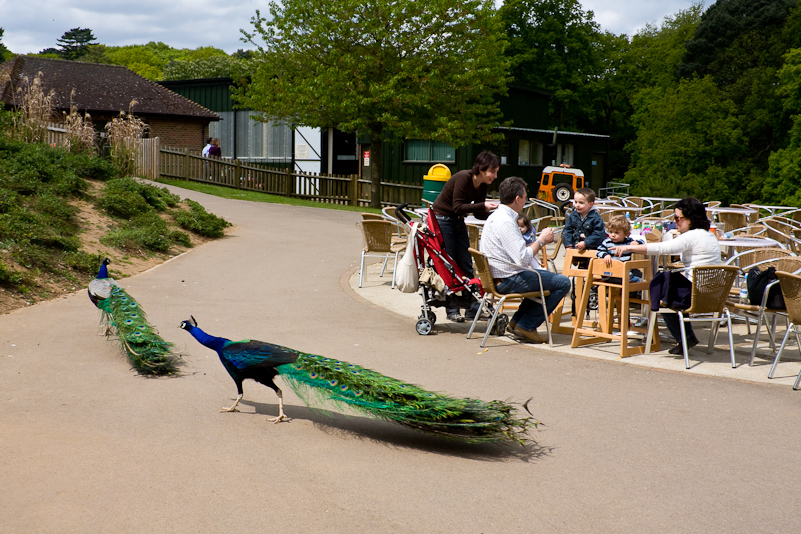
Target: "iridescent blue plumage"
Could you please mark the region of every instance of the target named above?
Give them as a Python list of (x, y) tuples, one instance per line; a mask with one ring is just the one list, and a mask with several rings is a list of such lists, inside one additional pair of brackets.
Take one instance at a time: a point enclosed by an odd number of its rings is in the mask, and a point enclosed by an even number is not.
[(107, 257), (102, 263), (96, 278), (90, 282), (88, 291), (90, 299), (101, 311), (101, 326), (105, 335), (116, 333), (129, 360), (136, 371), (143, 375), (169, 375), (177, 373), (177, 364), (179, 356), (173, 353), (173, 345), (160, 337), (155, 329), (148, 323), (145, 313), (134, 299), (109, 276), (107, 266), (110, 262)]
[(467, 398), (460, 399), (429, 391), (348, 362), (327, 358), (256, 340), (233, 341), (209, 335), (197, 327), (197, 322), (193, 318), (181, 323), (181, 327), (189, 332), (203, 345), (217, 352), (223, 365), (237, 385), (238, 397), (233, 405), (223, 411), (235, 411), (243, 396), (242, 382), (249, 378), (271, 387), (279, 397), (279, 416), (270, 420), (277, 422), (285, 419), (281, 390), (275, 385), (274, 378), (279, 374), (307, 404), (312, 404), (311, 397), (354, 409), (366, 414), (395, 422), (419, 430), (473, 442), (513, 440), (523, 442), (528, 426), (538, 424), (529, 418), (516, 418), (512, 405), (499, 401), (488, 402)]

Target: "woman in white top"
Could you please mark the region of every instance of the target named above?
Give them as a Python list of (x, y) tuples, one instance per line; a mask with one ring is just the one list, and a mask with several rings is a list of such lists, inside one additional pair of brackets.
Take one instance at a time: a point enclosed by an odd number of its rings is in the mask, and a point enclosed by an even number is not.
[[(636, 253), (652, 255), (680, 255), (682, 263), (688, 268), (705, 265), (721, 264), (720, 248), (717, 238), (709, 229), (711, 224), (707, 217), (705, 207), (697, 198), (689, 197), (679, 201), (674, 208), (674, 219), (679, 235), (672, 240), (656, 243), (618, 246), (613, 249), (615, 254)], [(668, 351), (672, 354), (682, 354), (681, 337), (678, 314), (666, 313), (662, 317), (673, 338), (677, 341), (677, 345)], [(688, 348), (695, 346), (698, 342), (690, 323), (685, 323)], [(671, 277), (671, 286), (675, 280)], [(693, 274), (688, 270), (689, 275)]]

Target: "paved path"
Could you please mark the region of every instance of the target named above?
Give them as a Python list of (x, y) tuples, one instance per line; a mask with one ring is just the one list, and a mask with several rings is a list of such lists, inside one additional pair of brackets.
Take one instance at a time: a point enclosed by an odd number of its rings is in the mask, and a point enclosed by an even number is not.
[[(787, 387), (662, 370), (585, 357), (569, 349), (547, 350), (497, 342), (485, 353), (459, 329), (441, 328), (435, 336), (418, 336), (407, 316), (359, 296), (349, 285), (361, 244), (354, 213), (233, 201), (177, 190), (239, 226), (233, 234), (121, 283), (137, 298), (166, 338), (179, 344), (187, 354), (182, 377), (144, 380), (133, 373), (114, 345), (97, 334), (98, 313), (82, 292), (0, 317), (0, 533), (57, 532), (174, 532), (178, 533), (321, 532), (521, 533), (536, 532), (772, 532), (797, 529), (801, 394)], [(235, 387), (215, 356), (176, 326), (191, 313), (207, 332), (235, 339), (251, 337), (348, 360), (399, 378), (456, 395), (523, 401), (532, 396), (531, 410), (545, 424), (532, 434), (538, 443), (528, 448), (464, 445), (421, 435), (392, 424), (306, 408), (290, 391), (285, 396), (290, 422), (274, 425), (264, 420), (278, 412), (272, 390), (248, 381), (241, 413), (217, 412), (235, 397)]]

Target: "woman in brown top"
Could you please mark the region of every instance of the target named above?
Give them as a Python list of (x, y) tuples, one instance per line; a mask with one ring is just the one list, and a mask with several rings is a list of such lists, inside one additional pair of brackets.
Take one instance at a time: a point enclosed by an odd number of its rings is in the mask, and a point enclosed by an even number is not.
[[(491, 211), (498, 207), (498, 203), (485, 200), (490, 184), (496, 179), (500, 165), (500, 159), (493, 152), (483, 151), (477, 156), (472, 169), (462, 170), (453, 175), (445, 185), (432, 206), (440, 228), (446, 251), (465, 274), (469, 277), (473, 277), (472, 259), (468, 251), (470, 245), (464, 217), (472, 213), (476, 218), (486, 219)], [(446, 306), (448, 319), (457, 322), (463, 322), (466, 318), (461, 316), (459, 308), (449, 304)], [(467, 319), (472, 319), (478, 308), (478, 302), (466, 312)]]

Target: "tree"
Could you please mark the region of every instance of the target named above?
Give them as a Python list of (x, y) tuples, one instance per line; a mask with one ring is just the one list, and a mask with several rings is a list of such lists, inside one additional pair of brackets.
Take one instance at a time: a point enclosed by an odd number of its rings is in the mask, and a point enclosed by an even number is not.
[(64, 33), (57, 43), (60, 48), (60, 54), (63, 59), (73, 60), (77, 59), (87, 51), (87, 47), (96, 39), (90, 28), (74, 28)]
[(205, 78), (229, 78), (237, 80), (247, 75), (247, 65), (245, 61), (239, 60), (225, 54), (224, 56), (213, 56), (205, 59), (183, 60), (177, 60), (170, 63), (164, 68), (163, 77), (166, 80), (183, 80)]
[(632, 155), (632, 167), (624, 177), (632, 183), (635, 194), (648, 194), (656, 196), (678, 197), (690, 195), (721, 200), (736, 198), (743, 174), (749, 172), (739, 164), (743, 149), (743, 135), (738, 126), (735, 104), (724, 97), (710, 76), (680, 81), (677, 86), (665, 89), (657, 87), (640, 92), (634, 108), (638, 110), (632, 119), (637, 128), (637, 138), (629, 145)]
[(0, 64), (7, 59), (10, 59), (13, 55), (8, 49), (2, 42), (3, 35), (5, 30), (0, 26)]
[(328, 127), (370, 135), (372, 171), (371, 205), (380, 207), (381, 141), (413, 138), (443, 141), (457, 146), (498, 138), (491, 129), (498, 125), (501, 116), (496, 96), (505, 92), (509, 62), (504, 55), (505, 37), (492, 0), (316, 0), (288, 0), (270, 3), (270, 17), (262, 17), (258, 10), (252, 21), (254, 33), (242, 32), (257, 49), (255, 68), (251, 82), (235, 95), (240, 105), (262, 112), (263, 119), (323, 128)]
[(586, 90), (588, 81), (601, 72), (601, 59), (597, 51), (597, 45), (602, 36), (599, 25), (593, 21), (593, 11), (583, 11), (579, 0), (506, 0), (499, 10), (509, 41), (507, 56), (513, 60), (512, 75), (516, 81), (549, 90), (553, 93), (551, 116), (552, 126), (576, 128), (578, 119), (593, 111)]

